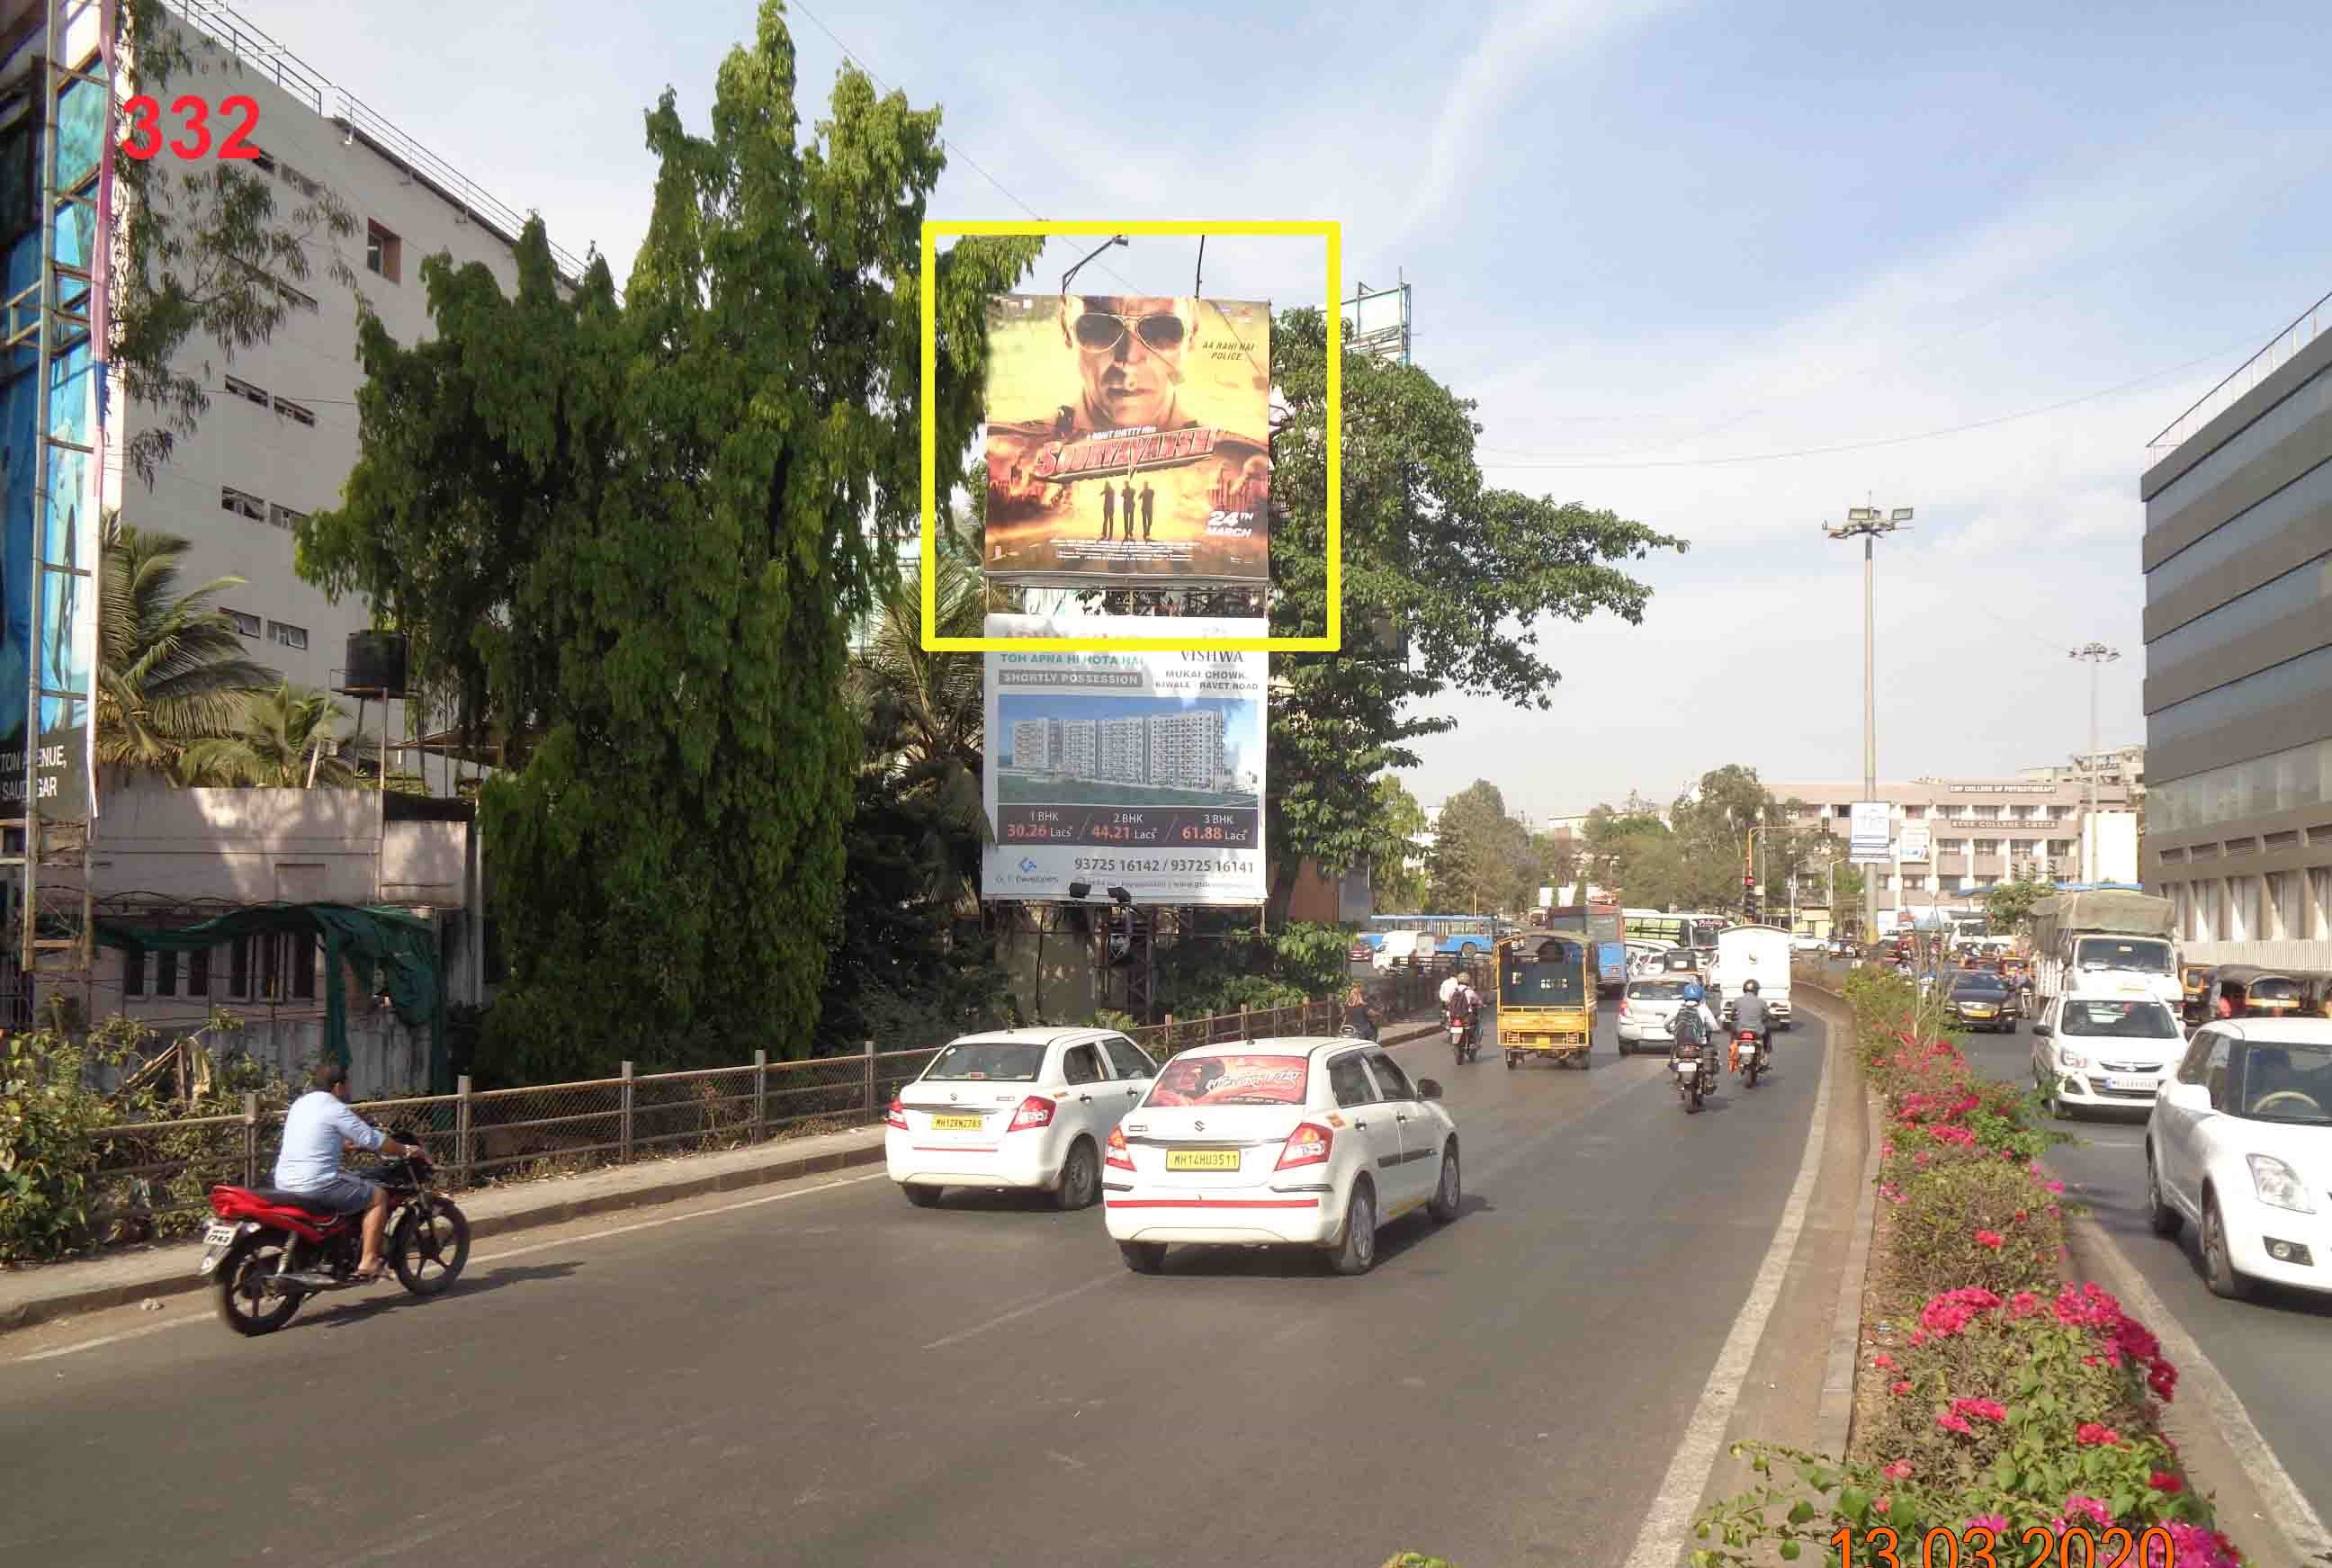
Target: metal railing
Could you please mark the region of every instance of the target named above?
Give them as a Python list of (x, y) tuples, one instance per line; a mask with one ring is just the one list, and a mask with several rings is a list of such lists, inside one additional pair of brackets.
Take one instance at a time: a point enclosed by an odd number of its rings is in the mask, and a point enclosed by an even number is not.
[(2148, 453), (2164, 454), (2175, 450), (2206, 424), (2313, 341), (2332, 313), (2332, 292), (2327, 292), (2249, 359), (2232, 373), (2147, 444)]
[[(616, 1076), (570, 1083), (478, 1091), (464, 1076), (454, 1094), (361, 1101), (358, 1113), (383, 1128), (409, 1127), (423, 1133), (448, 1190), (562, 1175), (682, 1152), (709, 1152), (865, 1125), (880, 1120), (892, 1097), (922, 1071), (940, 1047), (878, 1052), (871, 1040), (860, 1054), (779, 1062), (760, 1050), (747, 1066), (644, 1075), (626, 1062)], [(89, 1205), (96, 1241), (136, 1240), (192, 1233), (208, 1209), (207, 1193), (215, 1183), (263, 1184), (280, 1147), (284, 1112), (247, 1093), (241, 1114), (112, 1125), (89, 1134), (100, 1151)], [(1240, 1038), (1335, 1032), (1344, 1021), (1342, 1000), (1322, 999), (1275, 1009), (1250, 1009), (1128, 1030), (1154, 1057)], [(1415, 1013), (1433, 999), (1435, 969), (1419, 967), (1370, 980), (1380, 1023)]]

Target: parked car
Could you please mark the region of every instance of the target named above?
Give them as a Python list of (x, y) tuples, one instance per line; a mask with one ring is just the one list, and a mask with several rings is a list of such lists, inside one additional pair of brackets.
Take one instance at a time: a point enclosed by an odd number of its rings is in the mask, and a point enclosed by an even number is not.
[(1826, 951), (1830, 945), (1822, 938), (1810, 935), (1801, 935), (1792, 938), (1790, 944), (1792, 952), (1819, 954)]
[(1106, 1225), (1130, 1269), (1156, 1274), (1175, 1243), (1300, 1247), (1324, 1249), (1338, 1273), (1358, 1276), (1374, 1267), (1378, 1229), (1421, 1207), (1444, 1224), (1456, 1217), (1461, 1200), (1458, 1132), (1433, 1079), (1413, 1081), (1382, 1048), (1350, 1038), (1290, 1037), (1241, 1042), (1185, 1052), (1168, 1064), (1137, 1107), (1108, 1137), (1103, 1181)]
[(971, 1035), (951, 1042), (891, 1103), (886, 1115), (885, 1162), (890, 1177), (916, 1207), (933, 1207), (948, 1186), (1047, 1190), (1065, 1210), (1089, 1207), (1100, 1194), (1103, 1144), (1156, 1076), (1157, 1066), (1129, 1037), (1111, 1030), (1028, 1028)]
[(2318, 1018), (2222, 1020), (2196, 1030), (2173, 1077), (2161, 1090), (2147, 1125), (2146, 1152), (2150, 1220), (2157, 1235), (2174, 1236), (2185, 1222), (2198, 1225), (2206, 1283), (2220, 1296), (2244, 1299), (2264, 1280), (2317, 1292), (2332, 1291), (2332, 1020)]
[(1690, 976), (1634, 979), (1626, 988), (1616, 1019), (1617, 1046), (1620, 1055), (1630, 1055), (1636, 1045), (1656, 1046), (1663, 1052), (1667, 1047), (1672, 1021)]
[(2187, 1048), (2184, 1032), (2167, 1006), (2149, 997), (2088, 993), (2050, 1002), (2033, 1026), (2032, 1069), (2035, 1085), (2048, 1102), (2051, 1114), (2068, 1120), (2083, 1108), (2148, 1109), (2155, 1102), (2159, 1087)]

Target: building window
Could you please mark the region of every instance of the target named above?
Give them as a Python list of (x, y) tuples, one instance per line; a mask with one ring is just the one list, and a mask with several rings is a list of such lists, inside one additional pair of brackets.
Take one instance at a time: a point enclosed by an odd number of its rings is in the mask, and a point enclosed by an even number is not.
[(258, 616), (229, 608), (221, 612), (233, 622), (238, 634), (245, 637), (257, 638), (263, 635), (263, 621)]
[(278, 396), (273, 400), (273, 406), (277, 413), (286, 416), (303, 425), (312, 427), (316, 423), (316, 416), (312, 410), (306, 406)]
[(1997, 839), (1977, 839), (1973, 842), (1974, 852), (1980, 856), (1992, 856), (1999, 853), (2001, 841)]
[(246, 999), (251, 996), (252, 979), (251, 958), (251, 939), (245, 936), (234, 938), (230, 944), (228, 994), (231, 999)]
[(186, 995), (192, 998), (205, 998), (209, 995), (211, 954), (208, 949), (192, 951), (187, 955), (186, 983)]
[(253, 521), (265, 521), (267, 515), (265, 504), (261, 499), (231, 486), (222, 485), (221, 490), (223, 509)]
[(1987, 889), (1995, 885), (1999, 879), (1993, 875), (1978, 875), (1975, 880), (1977, 888), (1982, 889)]
[(1904, 889), (1907, 892), (1925, 891), (1926, 884), (1926, 876), (1923, 874), (1907, 874), (1903, 879)]
[(2067, 805), (2053, 805), (2049, 808), (2049, 818), (2052, 821), (2062, 821), (2069, 819), (2073, 814), (2074, 808)]
[(268, 520), (274, 526), (288, 531), (295, 529), (298, 524), (305, 521), (309, 514), (275, 503), (270, 503)]
[(269, 626), (269, 640), (285, 647), (304, 650), (309, 646), (308, 629), (278, 621), (270, 621)]
[(392, 283), (399, 282), (401, 273), (401, 241), (397, 235), (377, 223), (368, 221), (367, 226), (367, 268)]
[(292, 994), (294, 999), (307, 1000), (315, 999), (317, 980), (317, 943), (312, 932), (301, 932), (290, 936)]
[(1904, 817), (1907, 820), (1923, 820), (1926, 815), (1926, 807), (1919, 805), (1912, 805), (1903, 808)]
[(1997, 805), (1978, 805), (1970, 808), (1970, 815), (1976, 819), (1997, 820), (2002, 817), (2002, 808)]
[(1945, 854), (1961, 854), (1965, 852), (1967, 847), (1967, 839), (1947, 838), (1935, 840), (1935, 847), (1938, 852)]
[(280, 165), (280, 177), (310, 199), (314, 199), (321, 195), (321, 186), (290, 165)]
[(1880, 891), (1890, 891), (1893, 886), (1894, 878), (1891, 875), (1882, 874), (1878, 876), (1878, 886)]
[(270, 406), (270, 397), (263, 388), (234, 376), (225, 376), (224, 379), (226, 391), (263, 408)]
[(125, 997), (143, 997), (146, 993), (146, 970), (145, 955), (141, 951), (131, 949), (123, 952), (123, 990)]
[(178, 954), (174, 951), (166, 950), (156, 952), (156, 979), (155, 994), (163, 997), (175, 997), (177, 993), (178, 970)]
[(278, 172), (278, 167), (273, 158), (263, 150), (254, 147), (253, 149), (254, 156), (251, 161), (255, 168), (260, 172), (272, 176)]
[(2058, 856), (2069, 856), (2074, 850), (2074, 841), (2069, 839), (2050, 839), (2047, 845), (2048, 855)]

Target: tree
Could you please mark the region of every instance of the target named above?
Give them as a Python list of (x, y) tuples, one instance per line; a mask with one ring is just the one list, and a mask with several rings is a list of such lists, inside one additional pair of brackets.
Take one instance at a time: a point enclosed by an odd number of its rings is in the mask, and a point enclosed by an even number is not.
[(223, 577), (186, 591), (180, 588), (180, 564), (191, 546), (184, 538), (140, 530), (108, 514), (101, 539), (96, 752), (100, 772), (119, 778), (148, 776), (170, 783), (187, 782), (184, 765), (190, 747), (234, 733), (244, 719), (252, 695), (274, 683), (274, 674), (245, 657), (236, 626), (213, 602), (219, 594), (243, 585), (241, 578)]
[[(1644, 882), (1645, 858), (1654, 846), (1666, 843), (1673, 835), (1658, 816), (1631, 796), (1629, 808), (1618, 810), (1601, 803), (1588, 812), (1580, 862), (1586, 880), (1607, 890), (1620, 889), (1629, 903), (1639, 907), (1661, 908), (1680, 907), (1653, 894), (1653, 885)], [(1656, 881), (1665, 890), (1673, 880), (1664, 870)]]
[(1534, 884), (1537, 874), (1524, 827), (1507, 814), (1500, 791), (1486, 781), (1479, 780), (1443, 802), (1429, 865), (1432, 903), (1449, 913), (1489, 913), (1515, 910), (1530, 900), (1523, 890), (1526, 880)]
[(186, 749), (184, 770), (187, 782), (210, 786), (270, 788), (349, 788), (358, 784), (362, 773), (344, 754), (349, 741), (339, 731), (349, 714), (328, 693), (280, 681), (272, 689), (252, 695), (235, 733), (198, 741)]
[[(1450, 689), (1544, 708), (1560, 677), (1540, 644), (1544, 624), (1609, 612), (1638, 624), (1651, 590), (1623, 568), (1684, 541), (1601, 510), (1486, 486), (1475, 458), (1473, 406), (1420, 369), (1346, 353), (1342, 367), (1342, 546), (1346, 636), (1374, 617), (1389, 616), (1409, 637), (1413, 655), (1406, 664), (1350, 645), (1343, 654), (1277, 655), (1269, 707), (1271, 783), (1265, 808), (1276, 877), (1270, 894), (1273, 918), (1282, 921), (1303, 858), (1336, 869), (1354, 865), (1369, 852), (1378, 774), (1418, 762), (1411, 741), (1454, 727), (1433, 701)], [(1273, 382), (1288, 411), (1273, 433), (1272, 630), (1276, 636), (1325, 629), (1325, 323), (1316, 310), (1283, 313), (1272, 336)]]
[[(355, 234), (356, 214), (327, 186), (310, 182), (279, 219), (275, 184), (247, 160), (115, 158), (113, 167), (124, 192), (115, 209), (122, 215), (110, 359), (122, 394), (158, 416), (129, 438), (124, 460), (149, 486), (182, 436), (192, 433), (211, 402), (205, 385), (215, 378), (207, 361), (184, 362), (179, 356), (191, 341), (213, 348), (230, 365), (238, 352), (265, 342), (293, 311), (313, 311), (317, 304), (299, 285), (311, 281), (319, 266), (332, 282), (357, 293), (358, 278), (334, 242)], [(121, 99), (140, 93), (170, 103), (169, 80), (188, 64), (187, 34), (161, 0), (129, 0), (119, 14), (128, 75)]]
[(459, 727), (502, 726), (515, 766), (481, 791), (482, 830), (495, 846), (494, 909), (507, 937), (511, 978), (487, 1019), (486, 1049), (520, 1070), (544, 1074), (601, 1067), (619, 1057), (664, 1066), (741, 1060), (757, 1045), (796, 1055), (817, 1032), (846, 872), (844, 827), (861, 795), (865, 730), (845, 695), (849, 629), (871, 612), (920, 513), (922, 420), (953, 464), (980, 419), (986, 299), (1025, 275), (1038, 241), (966, 240), (937, 263), (937, 396), (918, 400), (920, 226), (944, 160), (937, 110), (916, 110), (846, 63), (837, 73), (828, 118), (804, 135), (795, 102), (795, 50), (777, 0), (763, 0), (755, 43), (731, 51), (721, 66), (707, 136), (688, 131), (669, 90), (645, 120), (647, 143), (661, 163), (651, 223), (621, 301), (603, 259), (570, 286), (559, 277), (539, 220), (520, 234), (513, 297), (480, 264), (422, 263), (435, 335), (406, 348), (374, 320), (361, 328), (360, 456), (339, 508), (300, 525), (301, 571), (332, 593), (360, 592), (406, 634), (423, 674), (452, 684)]
[(1378, 806), (1371, 826), (1377, 846), (1370, 856), (1372, 901), (1377, 913), (1418, 913), (1426, 896), (1427, 880), (1415, 839), (1426, 831), (1429, 821), (1421, 806), (1394, 773), (1380, 774), (1374, 787)]
[[(1864, 872), (1860, 866), (1841, 861), (1838, 864), (1833, 878), (1834, 894), (1830, 912), (1834, 928), (1859, 930), (1863, 923), (1866, 887)], [(1864, 932), (1867, 941), (1878, 933)]]
[(1561, 888), (1573, 881), (1578, 873), (1582, 859), (1579, 841), (1570, 834), (1542, 833), (1530, 837), (1531, 852), (1540, 884)]
[(2056, 893), (2054, 884), (2040, 877), (2036, 870), (2028, 862), (2015, 878), (1996, 884), (1986, 894), (1982, 903), (1990, 932), (2009, 933), (2020, 928), (2030, 917), (2035, 904)]

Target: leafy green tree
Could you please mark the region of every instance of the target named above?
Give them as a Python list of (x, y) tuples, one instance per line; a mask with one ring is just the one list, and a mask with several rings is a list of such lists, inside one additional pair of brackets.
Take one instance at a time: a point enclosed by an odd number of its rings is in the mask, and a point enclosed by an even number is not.
[[(1530, 837), (1531, 856), (1537, 868), (1537, 878), (1540, 885), (1550, 885), (1559, 889), (1575, 880), (1582, 860), (1579, 840), (1568, 834), (1541, 833)], [(1536, 895), (1533, 889), (1533, 903)]]
[(1579, 864), (1587, 880), (1606, 890), (1620, 889), (1629, 904), (1638, 907), (1667, 908), (1678, 906), (1655, 893), (1670, 889), (1674, 881), (1663, 863), (1657, 875), (1649, 875), (1646, 858), (1672, 837), (1671, 830), (1649, 806), (1633, 798), (1621, 809), (1601, 803), (1590, 810), (1584, 828)]
[(1426, 897), (1427, 881), (1421, 856), (1413, 840), (1427, 830), (1428, 819), (1422, 807), (1394, 773), (1386, 772), (1376, 779), (1377, 814), (1372, 823), (1377, 846), (1370, 856), (1372, 901), (1377, 913), (1417, 913)]
[[(1638, 624), (1651, 590), (1625, 567), (1685, 542), (1605, 511), (1487, 486), (1475, 458), (1474, 406), (1419, 368), (1345, 354), (1342, 367), (1342, 540), (1346, 653), (1276, 655), (1269, 709), (1270, 779), (1266, 823), (1276, 871), (1270, 898), (1273, 919), (1283, 920), (1303, 857), (1333, 868), (1356, 865), (1371, 849), (1377, 776), (1418, 762), (1412, 741), (1455, 727), (1434, 703), (1448, 690), (1496, 696), (1520, 706), (1547, 706), (1559, 676), (1541, 644), (1547, 623), (1609, 613)], [(1325, 630), (1325, 319), (1308, 308), (1282, 314), (1272, 335), (1273, 383), (1287, 411), (1272, 435), (1274, 499), (1272, 632), (1278, 636)], [(1412, 655), (1406, 663), (1352, 646), (1356, 627), (1383, 615), (1409, 636)]]
[(796, 1055), (817, 1032), (846, 875), (844, 827), (861, 795), (864, 731), (845, 693), (850, 628), (869, 615), (920, 512), (920, 420), (952, 464), (978, 423), (985, 357), (984, 300), (1026, 274), (1037, 240), (965, 241), (938, 261), (936, 397), (919, 404), (919, 225), (944, 163), (939, 118), (842, 67), (826, 119), (806, 134), (797, 113), (795, 50), (777, 0), (763, 0), (756, 39), (721, 64), (708, 136), (688, 131), (670, 90), (646, 119), (646, 142), (661, 162), (651, 223), (621, 301), (603, 260), (570, 289), (558, 276), (539, 221), (519, 237), (516, 295), (505, 298), (488, 268), (432, 258), (420, 267), (435, 334), (408, 348), (368, 320), (360, 333), (362, 454), (339, 508), (301, 525), (301, 570), (330, 592), (361, 592), (410, 638), (424, 676), (451, 683), (460, 727), (502, 726), (515, 765), (480, 797), (511, 977), (487, 1020), (486, 1050), (531, 1074), (592, 1069), (621, 1057), (660, 1066), (739, 1060), (757, 1045)]
[(2028, 863), (2016, 878), (1999, 883), (1987, 892), (1982, 903), (1989, 932), (2006, 933), (2019, 930), (2030, 918), (2034, 905), (2056, 893), (2054, 884), (2042, 878)]
[(252, 694), (234, 734), (199, 741), (186, 749), (183, 772), (189, 782), (209, 786), (271, 788), (349, 788), (360, 782), (361, 771), (348, 755), (349, 739), (340, 732), (349, 715), (328, 693), (280, 681), (272, 689)]
[[(317, 308), (305, 289), (320, 271), (335, 285), (358, 292), (358, 276), (335, 243), (355, 234), (355, 212), (325, 185), (310, 185), (279, 212), (277, 184), (247, 160), (116, 158), (113, 167), (123, 193), (115, 199), (120, 237), (110, 359), (121, 394), (158, 417), (141, 423), (126, 445), (125, 460), (148, 484), (209, 406), (210, 364), (184, 353), (196, 342), (231, 366), (238, 353), (264, 343), (291, 314)], [(189, 63), (187, 32), (160, 0), (129, 0), (119, 14), (127, 78), (119, 97), (144, 94), (171, 102), (168, 82)]]
[(191, 545), (184, 538), (140, 530), (108, 514), (101, 540), (96, 751), (100, 773), (119, 779), (146, 775), (172, 784), (188, 782), (186, 760), (190, 747), (234, 734), (244, 722), (253, 694), (272, 684), (275, 674), (244, 656), (236, 626), (215, 604), (217, 595), (244, 584), (240, 578), (224, 577), (187, 590), (180, 588), (181, 564)]
[(1430, 862), (1431, 902), (1449, 913), (1489, 913), (1517, 910), (1534, 899), (1537, 870), (1524, 827), (1508, 814), (1499, 790), (1486, 781), (1479, 780), (1443, 802)]

